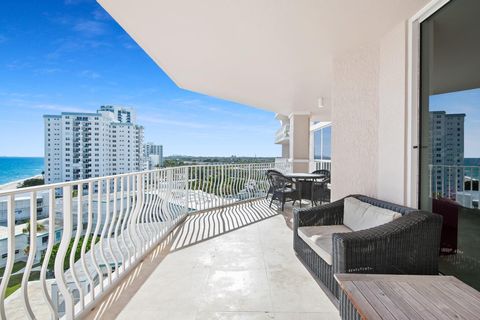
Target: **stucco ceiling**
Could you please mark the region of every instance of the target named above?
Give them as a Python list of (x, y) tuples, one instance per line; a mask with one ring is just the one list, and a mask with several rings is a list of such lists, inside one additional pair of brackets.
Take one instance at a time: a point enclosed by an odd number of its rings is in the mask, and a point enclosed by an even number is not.
[[(201, 0), (97, 0), (171, 78), (180, 87), (197, 92), (284, 114), (302, 111), (307, 111), (328, 116), (332, 61), (335, 53), (378, 38), (387, 30), (408, 18), (426, 4), (429, 0)], [(319, 97), (325, 97), (326, 108), (317, 108)]]
[(429, 58), (431, 70), (431, 93), (436, 94), (445, 93), (476, 88), (480, 88), (480, 40), (478, 35), (480, 28), (480, 1), (476, 0), (462, 0), (451, 2), (434, 15), (424, 22), (426, 33), (431, 27), (427, 24), (433, 24), (433, 32), (430, 36), (431, 38), (425, 41), (433, 44), (433, 52)]

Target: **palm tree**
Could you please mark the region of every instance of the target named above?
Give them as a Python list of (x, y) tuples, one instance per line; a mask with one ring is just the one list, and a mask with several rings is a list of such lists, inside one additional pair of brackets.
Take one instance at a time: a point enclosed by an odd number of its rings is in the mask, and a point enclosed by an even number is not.
[[(27, 234), (27, 245), (24, 249), (25, 256), (29, 254), (30, 240), (30, 229), (31, 231), (30, 219), (26, 224), (24, 228), (22, 229), (22, 233)], [(36, 227), (36, 231), (39, 232), (45, 231), (46, 229), (46, 227), (42, 224), (38, 223)]]

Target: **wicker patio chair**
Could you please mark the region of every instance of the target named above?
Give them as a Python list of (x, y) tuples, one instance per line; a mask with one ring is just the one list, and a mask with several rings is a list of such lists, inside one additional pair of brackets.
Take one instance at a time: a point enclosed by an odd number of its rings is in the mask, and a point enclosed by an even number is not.
[(299, 190), (295, 188), (293, 180), (286, 177), (281, 173), (276, 171), (268, 173), (268, 176), (270, 183), (272, 191), (272, 196), (269, 207), (270, 205), (270, 208), (274, 200), (277, 200), (281, 202), (282, 212), (284, 209), (284, 205), (286, 201), (293, 201), (294, 205), (297, 199), (298, 201), (300, 198)]
[(330, 171), (325, 169), (319, 169), (321, 170), (316, 170), (311, 173), (316, 174), (323, 175), (323, 177), (314, 181), (312, 184), (311, 200), (314, 205), (318, 205), (318, 203), (322, 204), (323, 203), (329, 203), (330, 201), (331, 190), (327, 187), (330, 182)]
[(269, 169), (267, 170), (266, 170), (265, 174), (269, 183), (269, 188), (266, 195), (266, 199), (268, 199), (268, 196), (273, 193), (273, 187), (270, 181), (269, 176), (270, 173), (273, 172), (280, 174), (281, 174), (281, 172), (275, 169)]
[(332, 262), (328, 265), (299, 235), (297, 228), (307, 226), (331, 226), (343, 224), (344, 204), (344, 199), (317, 207), (294, 210), (294, 249), (298, 257), (333, 295), (337, 300), (339, 296), (339, 288), (333, 277), (335, 273), (399, 274), (409, 274), (432, 275), (438, 274), (439, 251), (442, 219), (439, 215), (406, 207), (360, 195), (355, 195), (354, 197), (363, 202), (400, 213), (401, 217), (383, 225), (363, 230), (345, 233), (334, 233), (332, 237)]

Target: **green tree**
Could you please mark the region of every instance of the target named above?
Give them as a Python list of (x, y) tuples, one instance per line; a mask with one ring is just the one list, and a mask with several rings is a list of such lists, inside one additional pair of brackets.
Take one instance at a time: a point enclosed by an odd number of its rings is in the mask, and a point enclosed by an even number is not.
[[(57, 255), (60, 245), (60, 243), (58, 243), (53, 246), (51, 255), (48, 264), (48, 270), (54, 270), (55, 259)], [(64, 270), (69, 269), (70, 265), (70, 255), (73, 247), (74, 241), (73, 237), (70, 241), (64, 261)], [(79, 260), (81, 256), (81, 250), (84, 240), (85, 242), (85, 238), (83, 235), (80, 239), (75, 251), (75, 255), (74, 260), (75, 262)], [(89, 236), (87, 242), (86, 249), (87, 253), (91, 248), (92, 238), (93, 237)], [(97, 242), (100, 240), (97, 236), (96, 241)], [(46, 257), (42, 256), (42, 261)]]
[(44, 179), (42, 178), (30, 178), (32, 179), (27, 179), (23, 181), (23, 182), (18, 185), (18, 188), (23, 188), (35, 186), (42, 185), (44, 185)]
[(175, 159), (168, 159), (164, 161), (164, 167), (170, 167), (183, 166), (186, 164), (183, 161)]
[[(31, 228), (30, 219), (26, 224), (24, 228), (22, 229), (22, 233), (27, 234), (27, 245), (24, 249), (25, 256), (26, 255), (28, 255), (30, 247), (30, 232)], [(38, 223), (36, 226), (36, 230), (37, 232), (41, 232), (46, 230), (46, 227), (42, 224)]]

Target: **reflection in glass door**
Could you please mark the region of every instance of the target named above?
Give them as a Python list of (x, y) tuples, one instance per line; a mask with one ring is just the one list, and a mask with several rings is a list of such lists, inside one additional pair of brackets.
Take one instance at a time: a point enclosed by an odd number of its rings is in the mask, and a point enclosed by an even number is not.
[(479, 207), (480, 195), (479, 187), (480, 173), (480, 18), (480, 0), (453, 0), (421, 24), (420, 155), (420, 208), (443, 215), (444, 222), (442, 231), (440, 272), (454, 276), (480, 290), (480, 211)]

